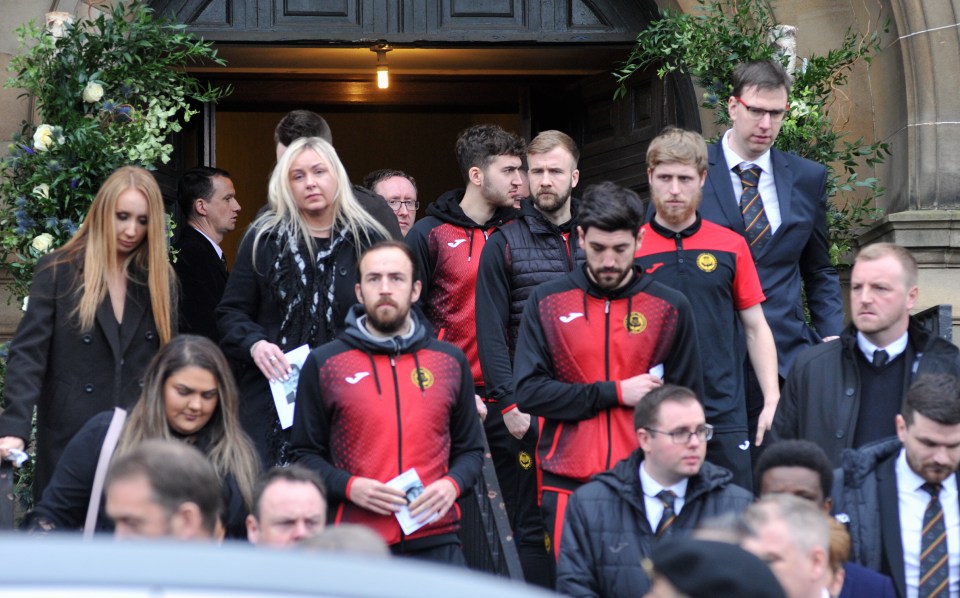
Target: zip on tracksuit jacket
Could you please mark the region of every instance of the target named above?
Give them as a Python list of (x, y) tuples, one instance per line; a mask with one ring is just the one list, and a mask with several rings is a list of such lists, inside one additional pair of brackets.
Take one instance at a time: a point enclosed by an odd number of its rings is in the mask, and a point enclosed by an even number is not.
[(419, 304), (427, 318), (435, 327), (438, 337), (461, 349), (467, 355), (476, 387), (484, 386), (477, 348), (475, 289), (481, 254), (489, 234), (516, 214), (512, 207), (498, 209), (487, 223), (478, 224), (465, 214), (459, 204), (465, 193), (463, 189), (443, 193), (429, 209), (427, 217), (416, 222), (404, 240), (414, 253), (421, 274), (422, 290)]
[(539, 285), (528, 300), (523, 313), (515, 359), (516, 401), (520, 410), (544, 418), (538, 450), (546, 486), (548, 474), (581, 483), (606, 470), (638, 448), (633, 422), (633, 409), (623, 405), (619, 381), (648, 372), (656, 366), (663, 365), (665, 383), (687, 386), (702, 398), (703, 382), (695, 325), (690, 304), (682, 294), (654, 281), (635, 266), (633, 280), (620, 290), (604, 291), (590, 280), (583, 265), (562, 278)]
[(482, 431), (474, 402), (474, 388), (468, 364), (461, 350), (431, 337), (426, 325), (414, 310), (414, 329), (411, 335), (381, 341), (370, 338), (362, 329), (363, 307), (355, 304), (346, 318), (347, 329), (335, 340), (312, 351), (300, 373), (295, 416), (292, 431), (293, 459), (319, 472), (326, 483), (334, 522), (360, 523), (376, 529), (389, 545), (403, 541), (410, 550), (428, 546), (430, 542), (415, 542), (457, 532), (459, 515), (455, 504), (444, 517), (405, 537), (394, 515), (375, 514), (349, 502), (352, 482), (359, 476), (385, 482), (414, 467), (425, 487), (442, 478), (451, 480), (459, 492), (474, 485), (482, 466)]

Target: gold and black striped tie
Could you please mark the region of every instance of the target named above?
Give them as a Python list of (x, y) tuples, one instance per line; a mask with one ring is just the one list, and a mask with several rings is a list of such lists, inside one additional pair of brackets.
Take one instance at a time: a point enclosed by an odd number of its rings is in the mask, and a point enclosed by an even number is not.
[(743, 217), (746, 237), (751, 250), (755, 254), (761, 250), (772, 236), (772, 230), (764, 209), (764, 205), (758, 189), (759, 180), (761, 169), (756, 165), (744, 169), (742, 165), (735, 168), (740, 178), (742, 189), (739, 205)]
[(664, 507), (662, 515), (656, 530), (656, 537), (660, 538), (673, 523), (676, 519), (676, 515), (674, 510), (675, 502), (677, 497), (675, 493), (669, 490), (663, 490), (655, 496), (660, 500)]
[(921, 488), (932, 496), (924, 513), (921, 542), (919, 590), (918, 594), (919, 598), (931, 598), (949, 595), (948, 586), (949, 581), (948, 568), (948, 554), (946, 538), (946, 529), (943, 510), (939, 497), (941, 485), (933, 483), (925, 483)]

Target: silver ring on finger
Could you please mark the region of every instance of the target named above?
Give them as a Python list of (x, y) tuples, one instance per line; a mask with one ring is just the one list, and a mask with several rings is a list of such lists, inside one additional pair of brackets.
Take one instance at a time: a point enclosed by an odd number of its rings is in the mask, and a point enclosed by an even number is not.
[(277, 360), (276, 356), (271, 356), (270, 358), (269, 356), (269, 361), (272, 362), (277, 361)]

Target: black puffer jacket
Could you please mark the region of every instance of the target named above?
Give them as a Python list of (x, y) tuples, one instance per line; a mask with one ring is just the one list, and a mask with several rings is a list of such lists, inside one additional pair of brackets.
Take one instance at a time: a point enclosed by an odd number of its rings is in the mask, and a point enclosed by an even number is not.
[[(650, 583), (640, 564), (642, 559), (650, 556), (655, 540), (655, 534), (647, 519), (639, 476), (642, 453), (639, 449), (610, 470), (600, 474), (573, 494), (568, 503), (557, 572), (557, 590), (562, 594), (575, 597), (598, 596), (641, 596), (649, 589)], [(705, 461), (699, 474), (690, 478), (684, 505), (679, 515), (666, 534), (687, 533), (704, 520), (729, 512), (740, 513), (754, 500), (749, 492), (731, 483), (732, 473)]]
[[(775, 418), (773, 432), (775, 439), (804, 439), (812, 441), (822, 448), (835, 466), (839, 466), (842, 451), (853, 446), (854, 434), (861, 407), (860, 378), (857, 362), (856, 330), (851, 324), (843, 332), (839, 340), (815, 345), (803, 351), (795, 361), (785, 383)], [(904, 381), (904, 394), (916, 375), (926, 373), (945, 373), (960, 377), (960, 352), (956, 346), (926, 331), (917, 319), (911, 317), (908, 329), (909, 340), (905, 357), (910, 364), (910, 372)]]
[[(882, 482), (887, 492), (892, 492), (892, 500), (896, 502), (895, 461), (903, 445), (896, 437), (868, 444), (858, 450), (843, 451), (841, 469), (837, 470), (832, 491), (833, 511), (839, 521), (846, 523), (851, 540), (851, 551), (850, 560), (875, 571), (890, 575), (893, 579), (899, 595), (904, 595), (904, 580), (902, 567), (895, 571), (890, 570), (884, 557), (883, 523), (887, 523), (887, 530), (891, 529), (888, 522), (882, 522), (880, 498)], [(899, 532), (894, 531), (899, 544)], [(893, 531), (899, 522), (893, 522)]]
[(476, 310), (478, 351), (488, 397), (501, 402), (504, 408), (512, 404), (513, 370), (512, 365), (523, 309), (527, 299), (537, 285), (564, 275), (585, 261), (584, 251), (580, 249), (575, 230), (575, 220), (578, 203), (571, 198), (572, 219), (562, 227), (556, 226), (535, 208), (531, 200), (527, 199), (521, 203), (521, 215), (500, 227), (489, 237), (481, 256), (476, 285)]

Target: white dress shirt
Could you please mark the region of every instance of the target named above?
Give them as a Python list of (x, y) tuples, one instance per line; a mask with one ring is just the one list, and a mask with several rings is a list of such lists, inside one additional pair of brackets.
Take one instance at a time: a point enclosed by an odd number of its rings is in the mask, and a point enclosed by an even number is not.
[(904, 332), (902, 336), (890, 344), (886, 347), (878, 347), (865, 338), (862, 332), (857, 331), (857, 345), (868, 361), (872, 363), (874, 354), (874, 351), (882, 349), (886, 351), (888, 355), (888, 362), (893, 360), (905, 351), (908, 343), (908, 333)]
[[(907, 598), (917, 598), (920, 566), (921, 533), (924, 513), (930, 500), (930, 494), (921, 488), (926, 481), (913, 471), (907, 463), (905, 449), (901, 449), (895, 465), (899, 514), (904, 564), (904, 573)], [(947, 537), (949, 584), (949, 593), (951, 597), (960, 596), (960, 507), (958, 501), (958, 489), (955, 475), (951, 475), (943, 482), (939, 498), (943, 508)]]
[(764, 207), (764, 211), (771, 228), (771, 234), (775, 233), (783, 222), (772, 167), (771, 153), (769, 149), (755, 160), (749, 161), (738, 155), (730, 145), (729, 138), (732, 133), (732, 128), (724, 134), (721, 144), (727, 164), (733, 188), (738, 210), (742, 187), (740, 176), (736, 167), (742, 165), (746, 168), (754, 165), (758, 166), (761, 170), (758, 186), (758, 190)]
[(645, 462), (641, 462), (639, 469), (640, 484), (644, 494), (644, 500), (646, 515), (652, 530), (656, 531), (658, 525), (663, 515), (664, 505), (657, 496), (662, 490), (672, 490), (676, 496), (674, 503), (674, 516), (679, 515), (685, 503), (685, 496), (689, 480), (685, 478), (673, 486), (665, 487), (651, 477), (645, 470)]

